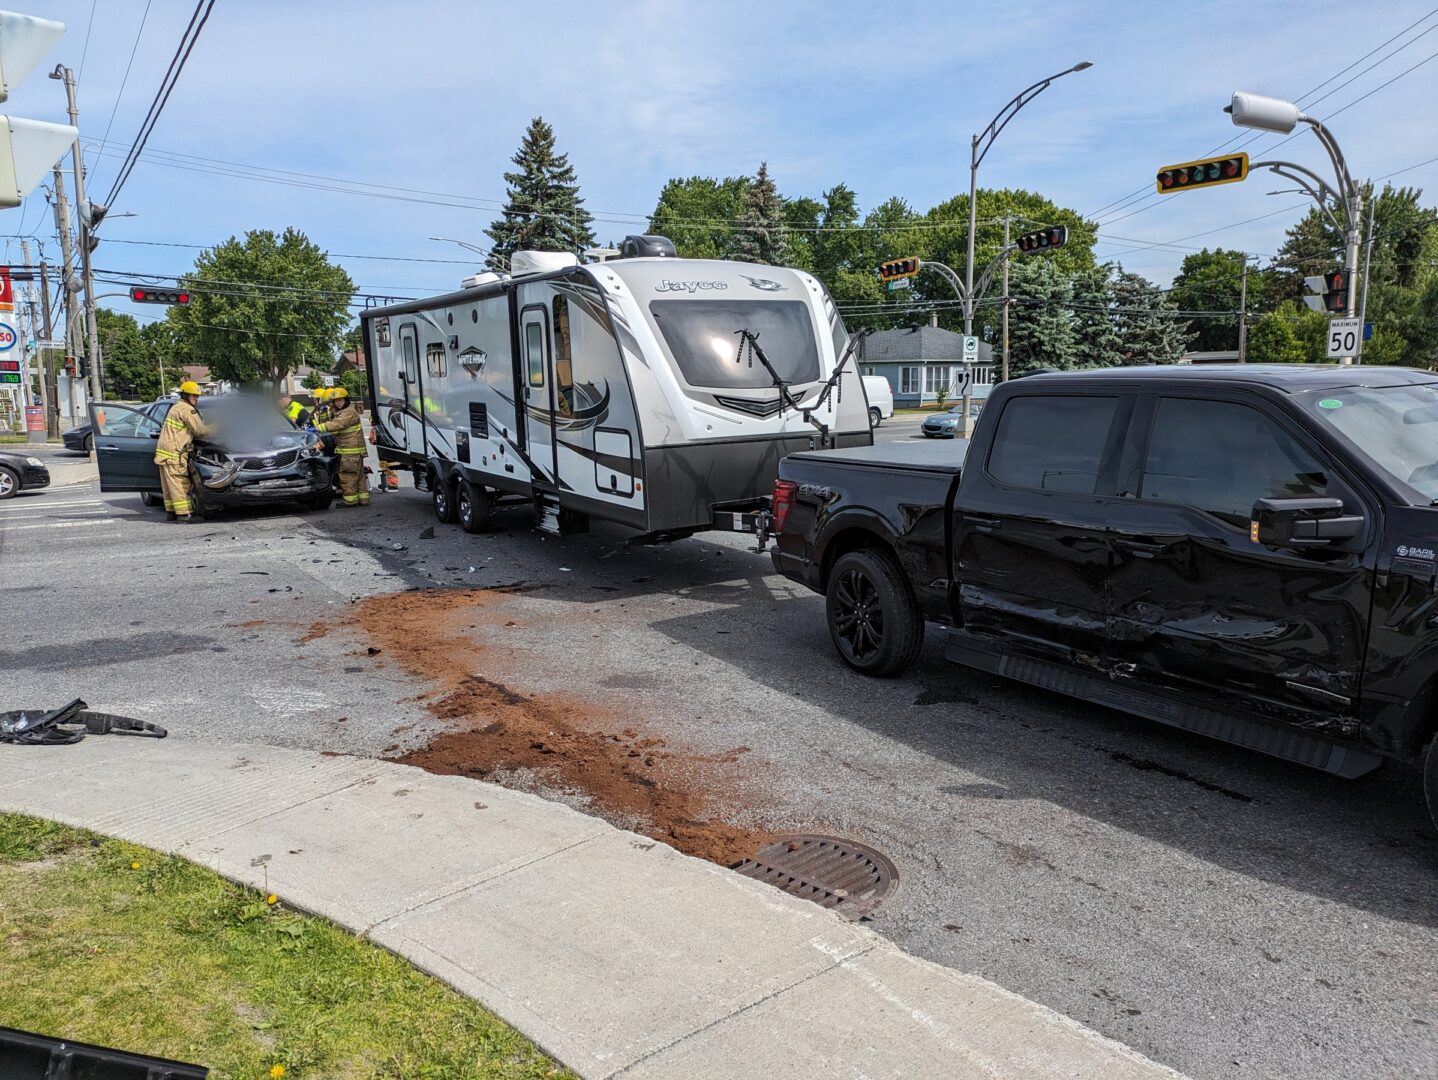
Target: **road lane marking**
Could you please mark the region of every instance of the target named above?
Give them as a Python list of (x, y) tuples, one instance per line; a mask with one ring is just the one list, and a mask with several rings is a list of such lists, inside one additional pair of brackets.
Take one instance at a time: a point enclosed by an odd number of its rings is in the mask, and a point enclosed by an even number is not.
[(7, 528), (7, 532), (14, 532), (38, 529), (46, 529), (69, 528), (97, 525), (115, 525), (115, 521), (108, 517), (95, 519), (87, 519), (76, 521), (70, 521), (52, 522), (47, 524), (15, 526)]
[(54, 502), (48, 503), (31, 499), (26, 499), (21, 501), (9, 503), (0, 507), (0, 513), (9, 512), (25, 509), (57, 509), (82, 506), (107, 505), (104, 501), (98, 499), (63, 502)]

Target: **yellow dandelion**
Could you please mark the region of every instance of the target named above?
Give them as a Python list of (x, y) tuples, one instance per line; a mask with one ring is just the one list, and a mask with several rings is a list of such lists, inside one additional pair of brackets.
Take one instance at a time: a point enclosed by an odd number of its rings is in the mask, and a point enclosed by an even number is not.
[(275, 1064), (269, 1071), (269, 1076), (275, 1080), (276, 1080), (286, 1074), (286, 1068), (281, 1064)]
[(137, 870), (141, 869), (141, 863), (137, 861), (131, 863), (131, 870)]
[[(278, 901), (277, 895), (273, 894), (266, 895), (265, 902), (269, 905), (275, 905)], [(282, 1066), (278, 1066), (276, 1067), (282, 1068)], [(281, 1074), (273, 1074), (277, 1076)]]

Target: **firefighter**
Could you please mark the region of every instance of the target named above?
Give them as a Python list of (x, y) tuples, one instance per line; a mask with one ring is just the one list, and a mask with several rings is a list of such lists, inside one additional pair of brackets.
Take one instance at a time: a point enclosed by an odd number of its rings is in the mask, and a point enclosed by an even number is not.
[(349, 401), (348, 391), (341, 386), (331, 391), (330, 400), (332, 411), (331, 417), (318, 425), (319, 431), (333, 433), (335, 440), (335, 452), (339, 458), (339, 480), (342, 506), (368, 506), (369, 498), (364, 471), (364, 457), (366, 452), (360, 403)]
[(296, 401), (288, 394), (281, 394), (278, 399), (278, 406), (287, 419), (300, 428), (309, 427), (311, 420), (311, 411), (304, 406), (302, 402)]
[(159, 470), (167, 520), (184, 524), (197, 520), (191, 499), (191, 480), (189, 472), (189, 456), (194, 440), (212, 434), (215, 429), (204, 422), (196, 406), (202, 388), (193, 381), (187, 380), (179, 386), (180, 400), (171, 407), (165, 417), (154, 458)]

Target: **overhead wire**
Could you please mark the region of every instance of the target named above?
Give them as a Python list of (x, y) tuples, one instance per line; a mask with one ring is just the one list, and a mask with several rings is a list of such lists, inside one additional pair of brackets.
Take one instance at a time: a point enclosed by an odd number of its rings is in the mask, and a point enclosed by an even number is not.
[(126, 87), (151, 6), (153, 0), (147, 0), (119, 88), (101, 142), (102, 144), (108, 140), (121, 101)]

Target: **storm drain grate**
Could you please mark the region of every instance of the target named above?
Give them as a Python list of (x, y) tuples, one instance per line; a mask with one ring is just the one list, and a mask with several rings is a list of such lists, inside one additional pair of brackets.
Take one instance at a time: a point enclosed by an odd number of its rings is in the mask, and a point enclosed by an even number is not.
[(898, 882), (898, 871), (888, 858), (866, 845), (838, 838), (816, 835), (795, 835), (781, 838), (761, 849), (753, 858), (745, 860), (733, 868), (740, 873), (855, 919), (868, 915), (893, 891)]

